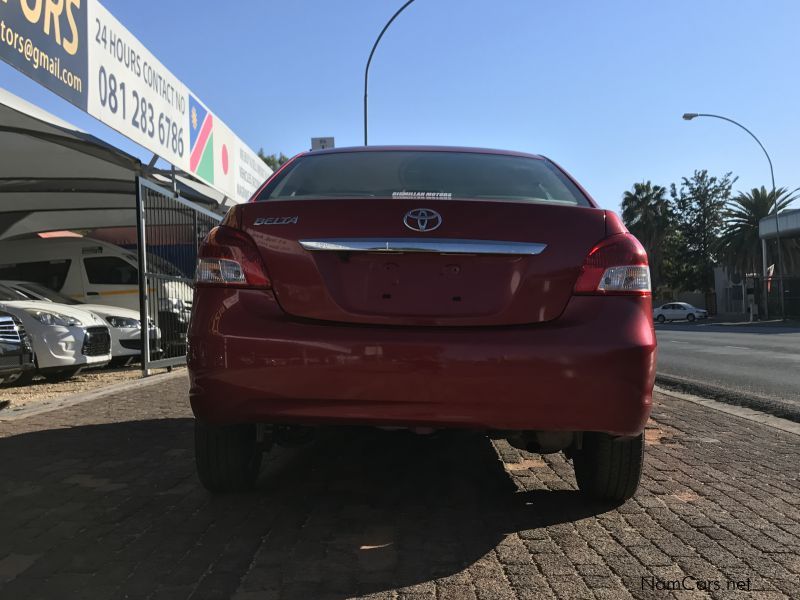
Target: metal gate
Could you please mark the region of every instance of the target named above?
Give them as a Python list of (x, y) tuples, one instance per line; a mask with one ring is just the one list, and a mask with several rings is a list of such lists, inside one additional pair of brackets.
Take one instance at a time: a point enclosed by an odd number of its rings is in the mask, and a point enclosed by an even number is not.
[(208, 231), (219, 223), (222, 217), (142, 178), (137, 178), (137, 221), (140, 310), (142, 325), (142, 368), (146, 375), (154, 368), (172, 367), (186, 362), (188, 326), (193, 299), (193, 290), (198, 248)]

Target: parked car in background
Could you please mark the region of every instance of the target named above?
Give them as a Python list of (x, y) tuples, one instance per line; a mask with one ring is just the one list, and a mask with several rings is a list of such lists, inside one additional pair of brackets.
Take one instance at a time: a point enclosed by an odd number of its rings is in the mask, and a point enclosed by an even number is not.
[(12, 314), (0, 310), (0, 383), (11, 382), (35, 370), (33, 352), (30, 341), (20, 320)]
[[(112, 364), (124, 364), (141, 357), (142, 348), (140, 315), (138, 311), (101, 304), (89, 304), (78, 301), (35, 282), (25, 281), (0, 281), (0, 285), (5, 285), (25, 295), (30, 299), (50, 302), (73, 306), (89, 311), (101, 317), (109, 327), (111, 342)], [(160, 331), (151, 320), (148, 330), (151, 342), (151, 354), (158, 354), (160, 341)]]
[[(75, 237), (41, 238), (37, 237), (0, 242), (0, 280), (17, 280), (34, 281), (79, 301), (120, 307), (139, 312), (138, 259), (135, 253), (109, 243), (89, 238)], [(187, 276), (170, 262), (156, 255), (148, 254), (148, 270), (165, 276), (150, 284), (158, 288), (150, 293), (159, 300), (159, 307), (153, 307), (151, 316), (160, 330), (164, 349), (177, 348), (183, 353), (193, 297), (193, 287), (175, 279)]]
[(653, 314), (653, 319), (659, 323), (663, 323), (666, 321), (685, 320), (692, 322), (698, 319), (708, 319), (708, 313), (705, 309), (701, 309), (684, 302), (671, 302), (654, 309)]
[[(61, 381), (71, 378), (83, 368), (104, 366), (111, 361), (111, 340), (109, 330), (102, 319), (90, 312), (73, 306), (57, 305), (51, 302), (33, 301), (23, 294), (0, 284), (0, 310), (11, 314), (21, 321), (30, 339), (35, 357), (36, 371), (50, 381)], [(25, 383), (33, 379), (33, 372), (27, 372), (16, 380), (20, 383)]]
[(563, 169), (544, 157), (512, 152), (461, 148), (367, 147), (306, 152), (283, 166), (248, 204), (235, 205), (201, 245), (189, 339), (190, 400), (195, 416), (196, 463), (201, 482), (212, 491), (252, 487), (258, 473), (262, 451), (296, 425), (353, 424), (408, 428), (422, 433), (437, 429), (476, 429), (532, 452), (564, 452), (573, 459), (578, 487), (586, 495), (608, 501), (624, 501), (637, 490), (643, 464), (643, 430), (651, 409), (656, 353), (648, 263), (645, 251), (613, 212), (601, 209)]

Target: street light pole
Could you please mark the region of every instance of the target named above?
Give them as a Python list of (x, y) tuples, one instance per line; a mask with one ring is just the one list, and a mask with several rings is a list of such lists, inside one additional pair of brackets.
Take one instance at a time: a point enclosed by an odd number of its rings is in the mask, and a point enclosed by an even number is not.
[[(754, 139), (766, 156), (770, 170), (775, 217), (777, 249), (777, 270), (778, 274), (780, 298), (781, 318), (785, 321), (785, 303), (783, 285), (782, 262), (782, 253), (780, 235), (778, 208), (778, 202), (772, 161), (766, 149), (758, 138), (750, 130), (740, 123), (732, 119), (720, 115), (704, 113), (684, 113), (682, 119), (689, 121), (698, 117), (707, 117), (720, 119), (733, 124), (744, 130)], [(765, 308), (767, 305), (767, 300), (765, 297)]]
[(384, 34), (392, 23), (399, 15), (406, 8), (416, 0), (407, 0), (396, 12), (383, 27), (372, 48), (366, 65), (364, 79), (363, 115), (364, 117), (364, 145), (368, 146), (368, 82), (369, 70), (372, 59), (378, 45)]

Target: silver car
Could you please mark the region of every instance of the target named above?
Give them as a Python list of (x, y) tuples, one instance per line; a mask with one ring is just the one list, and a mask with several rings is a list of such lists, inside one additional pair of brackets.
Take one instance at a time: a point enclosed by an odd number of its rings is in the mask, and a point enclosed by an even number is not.
[(670, 302), (654, 309), (653, 314), (654, 320), (659, 323), (664, 323), (665, 321), (684, 320), (691, 322), (700, 319), (708, 319), (708, 312), (704, 309), (697, 308), (690, 304), (683, 302)]

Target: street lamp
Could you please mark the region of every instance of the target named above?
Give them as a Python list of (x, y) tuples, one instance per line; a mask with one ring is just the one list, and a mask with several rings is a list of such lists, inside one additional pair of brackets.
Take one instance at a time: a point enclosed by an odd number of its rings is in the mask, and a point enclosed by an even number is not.
[[(776, 190), (773, 166), (771, 159), (766, 149), (758, 138), (748, 129), (740, 123), (732, 119), (719, 115), (703, 113), (685, 113), (681, 116), (684, 120), (689, 121), (698, 117), (708, 117), (720, 119), (733, 124), (744, 130), (754, 139), (766, 156), (769, 165), (771, 178), (775, 217), (777, 249), (777, 268), (779, 284), (781, 314), (781, 318), (785, 320), (785, 303), (783, 285), (782, 262), (782, 254), (778, 214), (778, 201)], [(767, 307), (767, 301), (765, 296), (765, 307)]]
[(392, 23), (399, 15), (406, 8), (416, 0), (409, 0), (402, 5), (385, 25), (376, 40), (369, 55), (365, 70), (364, 81), (364, 107), (363, 111), (364, 115), (364, 145), (368, 146), (368, 82), (369, 70), (372, 59), (378, 45), (386, 31)]

